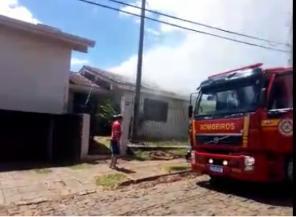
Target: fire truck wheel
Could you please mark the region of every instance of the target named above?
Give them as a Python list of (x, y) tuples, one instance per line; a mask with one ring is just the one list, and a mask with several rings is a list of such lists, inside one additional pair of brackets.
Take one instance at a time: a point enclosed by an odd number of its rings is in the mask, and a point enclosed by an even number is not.
[(291, 157), (288, 161), (287, 166), (287, 177), (289, 182), (292, 183), (293, 181), (293, 160)]

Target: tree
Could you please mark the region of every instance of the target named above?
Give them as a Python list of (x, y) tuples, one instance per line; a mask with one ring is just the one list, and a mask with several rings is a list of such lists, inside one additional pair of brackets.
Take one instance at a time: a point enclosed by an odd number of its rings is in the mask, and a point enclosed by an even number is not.
[(118, 114), (120, 110), (119, 106), (114, 103), (110, 98), (103, 100), (102, 102), (98, 104), (96, 113), (95, 117), (96, 116), (98, 133), (101, 135), (106, 135), (110, 134), (111, 130), (111, 126), (113, 118), (113, 115)]

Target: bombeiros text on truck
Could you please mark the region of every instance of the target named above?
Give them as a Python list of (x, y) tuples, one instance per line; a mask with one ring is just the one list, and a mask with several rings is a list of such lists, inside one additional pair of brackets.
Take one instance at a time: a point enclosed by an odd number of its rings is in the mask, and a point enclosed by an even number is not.
[(240, 180), (260, 182), (275, 182), (288, 181), (292, 182), (293, 172), (293, 79), (293, 69), (288, 67), (264, 69), (261, 63), (252, 65), (211, 76), (205, 81), (201, 83), (196, 93), (191, 94), (190, 98), (189, 115), (190, 119), (189, 130), (189, 137), (191, 145), (191, 163), (193, 171), (198, 171), (202, 173), (210, 175), (212, 181), (216, 181), (226, 178)]

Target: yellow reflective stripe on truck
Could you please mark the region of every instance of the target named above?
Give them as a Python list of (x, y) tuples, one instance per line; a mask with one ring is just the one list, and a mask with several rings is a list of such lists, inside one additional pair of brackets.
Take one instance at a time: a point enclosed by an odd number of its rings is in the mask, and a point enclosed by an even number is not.
[(248, 142), (249, 125), (250, 121), (250, 116), (248, 113), (244, 118), (243, 133), (243, 147), (246, 147)]
[(273, 119), (271, 120), (262, 120), (261, 122), (261, 126), (264, 127), (276, 127), (278, 124), (280, 120), (281, 119)]
[(192, 120), (192, 124), (191, 122), (192, 126), (192, 136), (193, 144), (196, 145), (196, 130), (195, 123), (196, 125), (195, 120)]

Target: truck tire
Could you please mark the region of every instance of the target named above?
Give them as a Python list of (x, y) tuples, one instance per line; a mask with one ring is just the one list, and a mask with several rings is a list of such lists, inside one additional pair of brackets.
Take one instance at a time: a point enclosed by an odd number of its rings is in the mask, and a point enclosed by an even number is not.
[(288, 182), (292, 184), (293, 182), (293, 160), (294, 159), (290, 158), (287, 163), (287, 170), (286, 168), (287, 180), (290, 181)]

